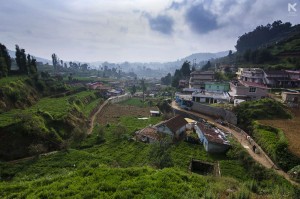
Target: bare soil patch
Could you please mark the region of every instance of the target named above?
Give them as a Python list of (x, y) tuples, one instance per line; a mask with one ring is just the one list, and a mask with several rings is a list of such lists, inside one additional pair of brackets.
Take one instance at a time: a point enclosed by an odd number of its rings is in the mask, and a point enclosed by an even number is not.
[(123, 116), (127, 116), (146, 117), (150, 117), (150, 110), (158, 110), (157, 107), (141, 107), (125, 105), (117, 104), (110, 104), (106, 106), (105, 106), (98, 116), (97, 119), (98, 123), (104, 125), (108, 123), (117, 123), (120, 119)]
[(293, 119), (285, 119), (265, 120), (260, 120), (259, 122), (262, 124), (267, 125), (281, 129), (285, 134), (288, 140), (289, 144), (289, 150), (297, 156), (300, 157), (300, 109), (298, 108), (293, 108), (295, 109), (290, 109), (293, 115)]

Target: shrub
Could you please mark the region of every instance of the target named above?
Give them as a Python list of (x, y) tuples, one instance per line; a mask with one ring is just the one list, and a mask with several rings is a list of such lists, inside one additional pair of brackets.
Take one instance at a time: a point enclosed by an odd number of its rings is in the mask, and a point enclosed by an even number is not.
[(127, 133), (127, 131), (126, 127), (120, 124), (119, 124), (113, 129), (112, 133), (116, 139), (120, 139), (124, 137), (123, 136)]
[(273, 119), (277, 118), (288, 119), (292, 117), (290, 113), (286, 111), (282, 103), (276, 101), (271, 99), (260, 99), (262, 100), (244, 102), (242, 103), (238, 106), (233, 109), (233, 110), (236, 114), (238, 119), (238, 125), (243, 129), (249, 132), (252, 132), (252, 124), (254, 120), (261, 119)]
[(28, 150), (31, 155), (35, 155), (36, 156), (43, 153), (47, 152), (47, 148), (42, 144), (31, 144), (28, 148)]
[(291, 178), (298, 182), (300, 182), (300, 165), (298, 165), (294, 167), (287, 173), (291, 176)]
[(158, 142), (151, 145), (151, 148), (149, 154), (149, 158), (152, 163), (153, 164), (157, 167), (161, 169), (167, 167), (172, 167), (173, 165), (173, 161), (170, 152), (170, 145), (166, 142), (164, 140), (159, 142)]
[(105, 141), (105, 131), (104, 127), (100, 126), (99, 125), (98, 129), (96, 141), (97, 144), (99, 144)]
[(253, 135), (257, 142), (269, 155), (273, 160), (277, 162), (278, 166), (280, 166), (283, 170), (287, 171), (289, 170), (300, 163), (300, 159), (298, 158), (294, 155), (288, 150), (288, 142), (284, 135), (284, 134), (281, 130), (268, 126), (261, 125), (256, 122), (254, 124), (254, 131)]

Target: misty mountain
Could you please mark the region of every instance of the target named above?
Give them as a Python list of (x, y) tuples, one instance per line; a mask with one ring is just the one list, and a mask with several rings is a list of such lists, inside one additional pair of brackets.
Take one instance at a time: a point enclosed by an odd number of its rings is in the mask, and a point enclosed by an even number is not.
[[(49, 63), (47, 64), (52, 64), (52, 61), (44, 58), (33, 56), (35, 55), (31, 55), (29, 52), (30, 55), (34, 57), (37, 61), (38, 62), (42, 62), (44, 64)], [(11, 58), (15, 58), (16, 56), (15, 55), (15, 51), (8, 50), (8, 52)]]
[[(88, 63), (89, 67), (97, 69), (103, 69), (105, 66), (110, 69), (113, 68), (117, 68), (125, 72), (133, 72), (140, 77), (149, 78), (160, 78), (164, 76), (168, 73), (174, 73), (176, 69), (179, 69), (185, 61), (190, 61), (191, 65), (195, 64), (197, 67), (201, 67), (206, 61), (226, 56), (228, 55), (228, 51), (221, 51), (223, 52), (211, 53), (196, 53), (183, 58), (176, 61), (168, 62), (149, 62), (145, 63), (141, 62), (124, 62), (120, 63), (106, 62), (96, 61), (98, 62), (92, 62)], [(51, 65), (53, 61), (32, 55), (36, 58), (37, 62), (41, 62), (44, 64), (48, 63)], [(12, 58), (15, 58), (15, 51), (8, 50), (9, 54)], [(78, 63), (87, 63), (85, 62), (75, 62)], [(67, 64), (70, 61), (66, 61)]]
[(176, 61), (168, 62), (150, 62), (146, 63), (140, 62), (124, 62), (120, 63), (102, 62), (99, 61), (90, 63), (90, 65), (94, 68), (99, 68), (106, 66), (109, 68), (119, 68), (124, 71), (127, 72), (133, 72), (139, 76), (140, 77), (154, 77), (159, 78), (166, 75), (168, 72), (174, 73), (175, 70), (180, 68), (185, 61), (190, 61), (191, 65), (195, 64), (196, 66), (201, 67), (203, 63), (209, 60), (218, 58), (223, 57), (228, 55), (229, 51), (221, 51), (223, 52), (211, 53), (196, 53), (183, 58)]

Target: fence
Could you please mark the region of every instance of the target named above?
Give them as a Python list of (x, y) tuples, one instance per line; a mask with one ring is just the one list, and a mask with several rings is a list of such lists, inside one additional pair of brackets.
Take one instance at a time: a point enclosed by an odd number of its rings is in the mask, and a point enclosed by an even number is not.
[(108, 102), (113, 104), (118, 103), (122, 101), (124, 101), (129, 99), (133, 96), (129, 94), (125, 94), (123, 95), (112, 97), (106, 100), (108, 101)]
[(266, 159), (272, 164), (275, 169), (279, 169), (277, 165), (275, 165), (275, 164), (263, 150), (247, 133), (238, 127), (229, 123), (228, 122), (228, 127), (234, 130), (239, 133), (241, 133), (241, 134), (244, 138), (248, 140), (252, 147), (254, 144), (256, 148), (256, 150), (258, 150), (261, 155), (265, 156)]

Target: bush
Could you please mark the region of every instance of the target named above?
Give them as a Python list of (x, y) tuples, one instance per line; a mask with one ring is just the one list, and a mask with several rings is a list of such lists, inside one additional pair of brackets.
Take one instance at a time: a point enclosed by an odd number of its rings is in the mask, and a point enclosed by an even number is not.
[(152, 164), (161, 169), (167, 167), (172, 167), (173, 165), (173, 161), (170, 152), (170, 145), (166, 142), (163, 139), (162, 141), (155, 143), (151, 145), (151, 149), (149, 153), (149, 158), (152, 163)]
[(253, 135), (257, 142), (269, 155), (283, 170), (287, 171), (299, 164), (300, 164), (300, 159), (298, 158), (289, 151), (288, 146), (288, 142), (284, 135), (284, 134), (281, 130), (268, 126), (261, 125), (256, 122), (255, 124), (254, 122), (254, 131)]
[(104, 127), (100, 126), (98, 131), (97, 134), (96, 143), (99, 144), (105, 141), (105, 131)]
[(127, 131), (126, 127), (120, 124), (119, 124), (113, 129), (112, 133), (116, 139), (120, 139), (124, 137), (123, 136), (127, 133)]
[(238, 119), (238, 126), (245, 130), (249, 132), (252, 132), (253, 121), (255, 120), (262, 119), (273, 119), (277, 118), (284, 119), (288, 119), (292, 117), (290, 113), (286, 111), (282, 103), (276, 101), (271, 99), (262, 99), (261, 100), (244, 102), (242, 103), (238, 106), (233, 109), (233, 110), (236, 114)]
[(292, 179), (298, 182), (300, 182), (300, 165), (298, 165), (294, 167), (289, 171), (288, 172), (288, 173), (291, 177)]
[(42, 144), (31, 144), (28, 148), (29, 153), (30, 155), (34, 155), (36, 156), (43, 153), (47, 152), (47, 148)]

